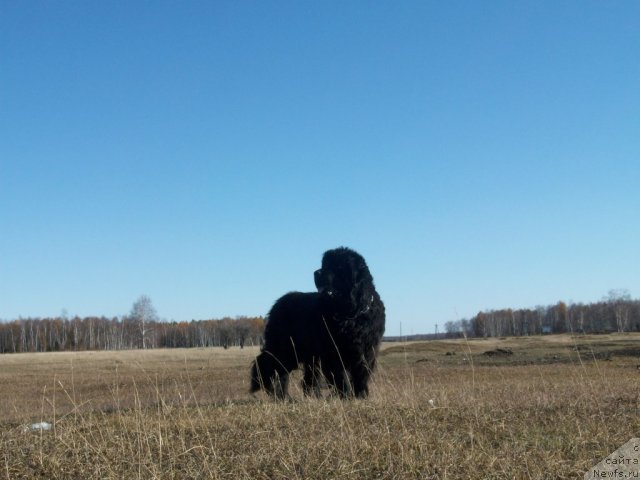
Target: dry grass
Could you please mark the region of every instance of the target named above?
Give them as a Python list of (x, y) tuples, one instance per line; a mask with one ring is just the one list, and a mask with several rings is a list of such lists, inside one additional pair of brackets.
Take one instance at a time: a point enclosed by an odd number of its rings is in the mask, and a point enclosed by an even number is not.
[[(0, 358), (0, 478), (248, 478), (266, 479), (319, 478), (581, 478), (586, 469), (636, 435), (640, 429), (638, 357), (632, 356), (640, 336), (574, 337), (569, 336), (495, 340), (447, 341), (385, 346), (368, 401), (304, 400), (295, 384), (292, 389), (295, 401), (277, 404), (263, 397), (251, 398), (247, 393), (248, 365), (256, 350), (220, 349), (6, 355)], [(488, 358), (482, 352), (497, 348), (512, 348), (513, 355), (503, 358)], [(50, 431), (25, 431), (25, 425), (43, 420), (54, 424)], [(608, 362), (598, 352), (617, 351)]]

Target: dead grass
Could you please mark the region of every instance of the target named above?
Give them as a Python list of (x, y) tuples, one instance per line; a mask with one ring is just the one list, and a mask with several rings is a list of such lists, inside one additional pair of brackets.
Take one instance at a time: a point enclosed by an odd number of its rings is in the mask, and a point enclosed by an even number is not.
[[(582, 478), (584, 471), (634, 436), (640, 431), (637, 357), (612, 355), (610, 362), (582, 356), (589, 344), (592, 350), (627, 349), (639, 343), (639, 336), (574, 338), (566, 336), (520, 339), (428, 342), (385, 346), (370, 398), (366, 401), (304, 400), (296, 385), (292, 386), (294, 402), (275, 403), (263, 397), (251, 398), (247, 393), (248, 365), (256, 350), (219, 349), (15, 355), (0, 356), (0, 478), (255, 478), (260, 479), (327, 478)], [(513, 356), (488, 360), (481, 352), (502, 346), (513, 349)], [(25, 425), (43, 420), (54, 425), (51, 431), (24, 431)], [(549, 361), (549, 356), (565, 353), (570, 360)]]

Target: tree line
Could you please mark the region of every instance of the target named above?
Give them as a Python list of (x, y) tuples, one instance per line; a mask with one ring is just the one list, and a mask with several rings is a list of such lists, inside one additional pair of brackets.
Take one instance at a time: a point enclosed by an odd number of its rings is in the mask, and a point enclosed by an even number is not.
[(243, 317), (203, 320), (163, 322), (153, 318), (147, 318), (143, 323), (139, 317), (129, 315), (120, 318), (90, 317), (23, 318), (0, 324), (0, 353), (39, 352), (87, 350), (115, 350), (149, 348), (229, 347), (234, 346), (259, 345), (264, 328), (264, 317)]
[[(265, 321), (263, 317), (245, 317), (169, 322), (159, 320), (149, 298), (143, 295), (135, 302), (129, 315), (111, 318), (94, 316), (69, 318), (65, 315), (51, 318), (22, 318), (0, 324), (0, 353), (94, 350), (114, 350), (156, 348), (228, 347), (261, 344)], [(612, 290), (602, 301), (588, 304), (567, 304), (561, 301), (554, 305), (525, 309), (504, 309), (483, 311), (471, 318), (446, 322), (444, 335), (421, 335), (420, 339), (463, 336), (472, 337), (494, 337), (535, 335), (551, 333), (591, 333), (640, 331), (640, 300), (634, 300), (626, 290)], [(393, 336), (385, 340), (396, 340)]]
[(494, 337), (534, 335), (552, 333), (595, 333), (640, 331), (640, 300), (634, 300), (626, 290), (611, 290), (607, 296), (598, 302), (587, 304), (567, 304), (561, 301), (554, 305), (537, 307), (532, 309), (504, 309), (483, 311), (471, 318), (447, 322), (445, 326), (445, 336), (452, 337), (465, 335), (469, 337)]

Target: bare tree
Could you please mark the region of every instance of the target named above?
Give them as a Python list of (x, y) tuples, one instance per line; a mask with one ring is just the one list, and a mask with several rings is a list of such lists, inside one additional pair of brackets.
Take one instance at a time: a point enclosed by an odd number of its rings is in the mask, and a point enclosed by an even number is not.
[(613, 308), (618, 332), (624, 332), (628, 329), (629, 321), (629, 304), (631, 300), (631, 296), (628, 290), (624, 289), (619, 289), (617, 290), (610, 290), (606, 299)]
[(150, 331), (148, 327), (149, 323), (157, 322), (158, 317), (156, 311), (149, 296), (145, 295), (141, 295), (134, 303), (131, 310), (130, 319), (136, 323), (139, 328), (141, 348), (145, 349), (149, 346), (153, 347), (155, 345), (149, 345), (148, 335)]

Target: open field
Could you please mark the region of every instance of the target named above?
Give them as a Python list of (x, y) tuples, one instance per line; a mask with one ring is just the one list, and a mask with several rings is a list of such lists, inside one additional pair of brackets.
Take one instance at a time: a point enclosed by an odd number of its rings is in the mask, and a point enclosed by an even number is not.
[[(306, 478), (582, 478), (584, 471), (640, 432), (640, 334), (588, 336), (556, 336), (477, 340), (450, 340), (384, 345), (368, 401), (352, 401), (303, 399), (296, 382), (292, 387), (293, 402), (275, 403), (262, 396), (248, 396), (248, 368), (257, 348), (20, 354), (0, 355), (0, 478)], [(30, 424), (43, 421), (53, 424), (50, 430), (28, 430)]]

